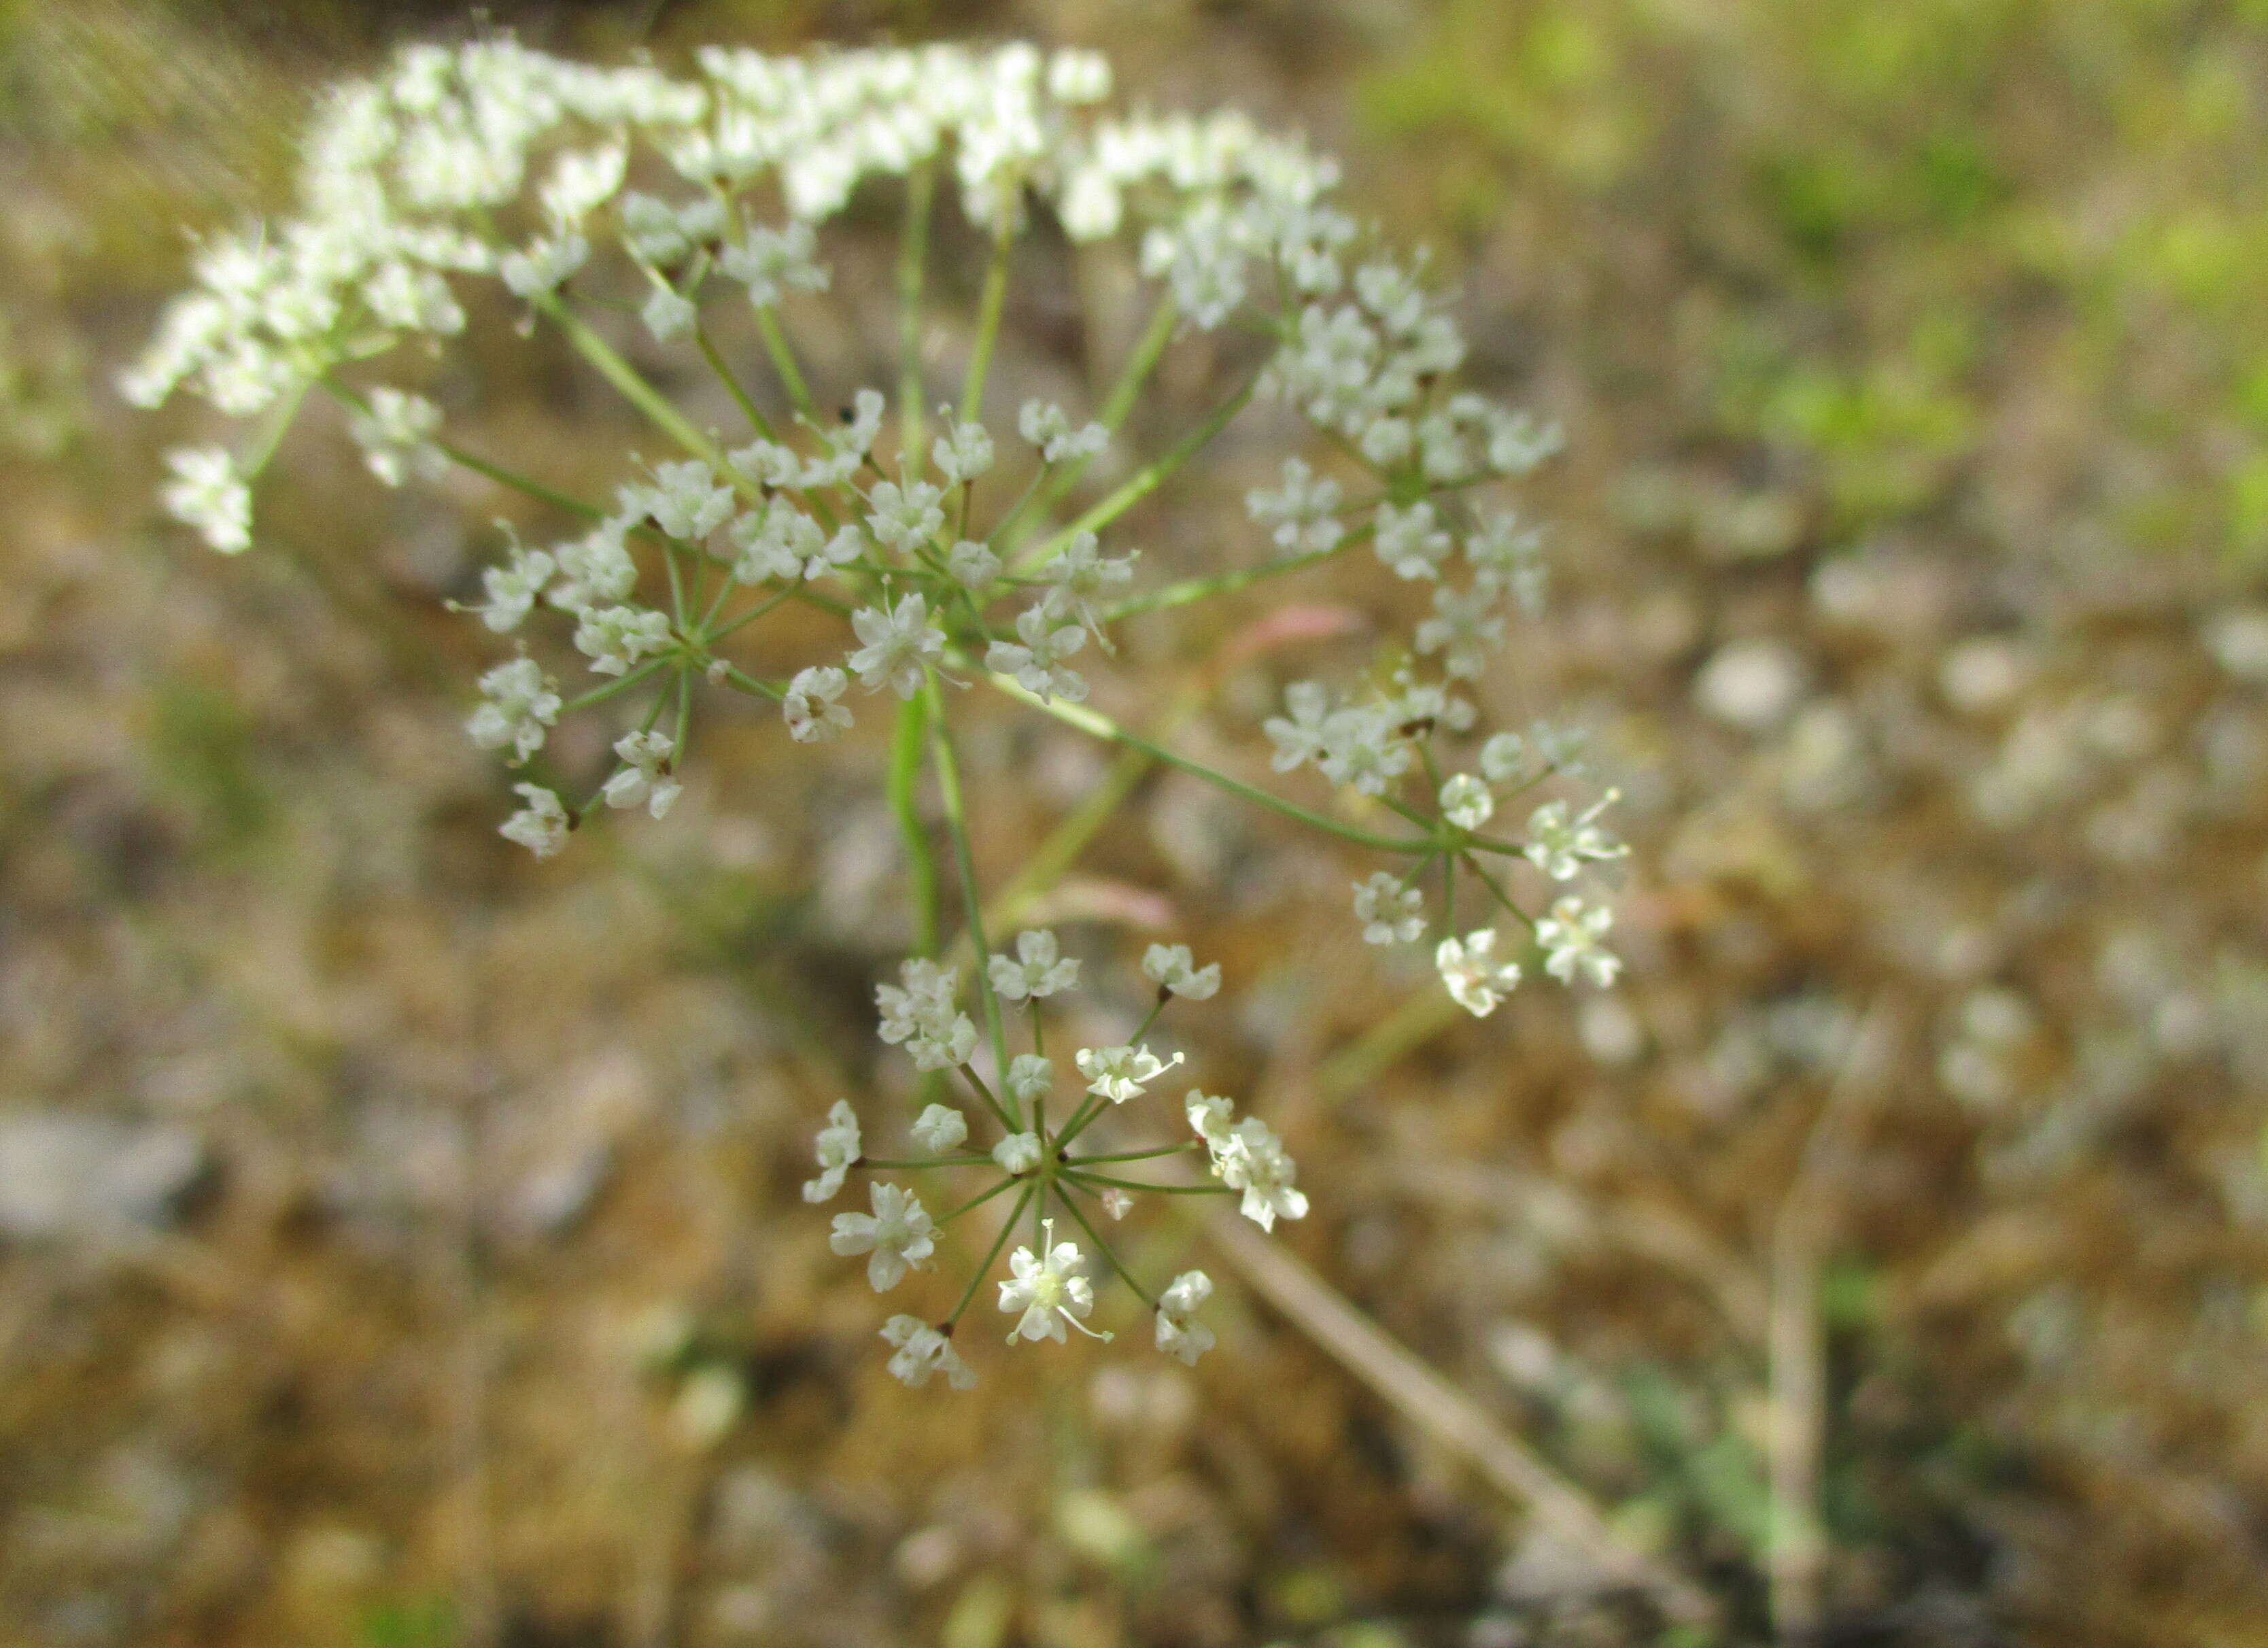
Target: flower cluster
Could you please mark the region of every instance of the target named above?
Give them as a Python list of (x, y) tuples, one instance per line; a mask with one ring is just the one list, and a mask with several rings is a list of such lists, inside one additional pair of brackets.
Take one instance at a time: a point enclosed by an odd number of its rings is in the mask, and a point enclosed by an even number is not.
[[(779, 58), (722, 48), (699, 53), (697, 76), (571, 63), (492, 36), (454, 48), (409, 46), (379, 76), (334, 88), (306, 138), (292, 217), (209, 242), (122, 389), (147, 407), (183, 388), (261, 430), (243, 452), (206, 445), (173, 452), (163, 505), (225, 553), (255, 541), (255, 487), (310, 391), (337, 402), (371, 471), (391, 487), (461, 467), (567, 520), (539, 548), (512, 535), (461, 608), (515, 651), (481, 675), (467, 731), (514, 769), (521, 803), (500, 833), (544, 859), (600, 809), (665, 817), (681, 799), (701, 717), (725, 694), (766, 701), (792, 744), (830, 743), (887, 717), (901, 782), (933, 776), (970, 909), (978, 908), (946, 687), (976, 686), (1097, 738), (1165, 756), (1204, 782), (1397, 863), (1355, 884), (1356, 914), (1372, 944), (1413, 943), (1434, 920), (1424, 884), (1440, 872), (1439, 973), (1458, 1002), (1486, 1013), (1535, 961), (1455, 921), (1459, 879), (1527, 928), (1547, 972), (1611, 984), (1610, 910), (1559, 887), (1623, 852), (1599, 822), (1609, 800), (1542, 799), (1522, 839), (1488, 832), (1501, 806), (1573, 772), (1557, 734), (1484, 734), (1477, 700), (1511, 616), (1541, 608), (1543, 538), (1500, 496), (1556, 449), (1552, 428), (1456, 385), (1465, 342), (1424, 259), (1397, 257), (1333, 201), (1336, 166), (1241, 117), (1112, 113), (1109, 66), (1090, 52), (923, 47)], [(992, 954), (971, 925), (979, 1016), (961, 1005), (961, 968), (919, 959), (880, 992), (880, 1034), (932, 1081), (966, 1082), (1001, 1132), (977, 1151), (961, 1111), (932, 1102), (912, 1126), (926, 1163), (994, 1173), (1034, 1222), (1001, 1297), (1024, 1337), (1063, 1337), (1092, 1307), (1079, 1240), (1051, 1224), (1052, 1204), (1098, 1245), (1085, 1204), (1117, 1218), (1136, 1186), (1109, 1177), (1069, 1148), (1084, 1129), (1150, 1090), (1174, 1064), (1140, 1041), (1075, 1051), (1085, 1093), (1070, 1121), (1050, 1129), (1038, 1013), (1080, 970), (1041, 931)], [(1135, 614), (1235, 592), (1366, 547), (1418, 609), (1388, 681), (1351, 694), (1300, 681), (1264, 730), (1280, 775), (1312, 765), (1358, 811), (1390, 811), (1412, 828), (1384, 835), (1153, 747), (1092, 707), (1090, 671), (1127, 673), (1111, 632)], [(555, 335), (643, 416), (661, 452), (624, 456), (608, 497), (571, 495), (459, 445), (438, 403), (372, 374), (410, 341), (437, 349), (498, 306)], [(1074, 244), (1128, 237), (1155, 308), (1092, 415), (1035, 397), (988, 419), (987, 385), (1019, 241), (1042, 212)], [(1304, 448), (1246, 501), (1268, 544), (1251, 560), (1145, 589), (1120, 523), (1256, 402), (1273, 402)], [(854, 382), (814, 387), (795, 343), (799, 313), (837, 291), (827, 225), (873, 180), (895, 180), (909, 224), (896, 277), (902, 347), (895, 393)], [(1233, 326), (1265, 341), (1244, 381), (1160, 452), (1129, 452), (1130, 412), (1179, 338)], [(930, 386), (924, 265), (937, 197), (953, 200), (990, 247), (956, 400)], [(1219, 1190), (1264, 1225), (1306, 1210), (1288, 1157), (1267, 1126), (1197, 1092), (1187, 1110)], [(875, 1185), (870, 1210), (837, 1218), (834, 1240), (884, 1290), (932, 1262), (941, 1230), (909, 1189)], [(732, 437), (698, 428), (626, 354), (625, 332), (712, 375), (747, 426)], [(901, 1379), (966, 1380), (948, 1329), (901, 1316), (886, 1331)], [(1154, 1299), (1160, 1346), (1191, 1360), (1211, 1339), (1192, 1315), (1211, 1285), (1192, 1271)], [(825, 1201), (864, 1159), (856, 1115), (836, 1107), (806, 1195)], [(1212, 995), (1219, 970), (1160, 945), (1145, 961), (1160, 1002)], [(611, 759), (570, 786), (551, 735), (573, 716), (600, 717)], [(1010, 1060), (998, 1027), (1002, 1003), (1032, 1014), (1033, 1050)], [(761, 622), (788, 603), (836, 625), (829, 642)], [(1506, 872), (1544, 880), (1557, 901), (1528, 916)], [(930, 830), (905, 807), (906, 852), (934, 872)]]
[[(1096, 1304), (1087, 1252), (1071, 1236), (1057, 1237), (1051, 1207), (1066, 1217), (1152, 1310), (1157, 1348), (1192, 1365), (1214, 1339), (1193, 1317), (1212, 1286), (1202, 1271), (1184, 1272), (1154, 1296), (1118, 1262), (1093, 1214), (1123, 1220), (1139, 1193), (1239, 1195), (1242, 1212), (1266, 1229), (1308, 1210), (1292, 1160), (1274, 1132), (1256, 1118), (1233, 1119), (1232, 1101), (1190, 1090), (1184, 1103), (1196, 1140), (1123, 1149), (1073, 1149), (1096, 1128), (1116, 1129), (1123, 1107), (1146, 1095), (1184, 1056), (1160, 1057), (1145, 1041), (1172, 1001), (1210, 999), (1221, 982), (1219, 963), (1197, 967), (1187, 945), (1150, 945), (1141, 970), (1158, 987), (1150, 1013), (1124, 1043), (1075, 1049), (1071, 1063), (1083, 1083), (1059, 1122), (1049, 1119), (1058, 1085), (1056, 1063), (1046, 1056), (1042, 1003), (1078, 987), (1080, 961), (1063, 955), (1054, 932), (1031, 930), (986, 960), (977, 990), (995, 1025), (1005, 1003), (1024, 1009), (1032, 1048), (1005, 1061), (1005, 1037), (984, 1048), (970, 1016), (961, 1009), (961, 969), (918, 957), (902, 965), (899, 983), (877, 987), (882, 1041), (906, 1048), (920, 1071), (949, 1071), (961, 1085), (963, 1104), (929, 1101), (907, 1131), (917, 1155), (868, 1157), (859, 1121), (847, 1101), (837, 1101), (814, 1144), (818, 1173), (803, 1187), (806, 1201), (831, 1201), (856, 1168), (972, 1175), (982, 1187), (936, 1218), (911, 1189), (878, 1177), (868, 1184), (869, 1210), (836, 1215), (829, 1245), (840, 1255), (866, 1257), (869, 1284), (884, 1293), (933, 1263), (941, 1232), (997, 1198), (1013, 1196), (987, 1251), (949, 1313), (935, 1322), (895, 1315), (884, 1328), (892, 1374), (916, 1387), (941, 1372), (959, 1388), (976, 1377), (954, 1346), (954, 1334), (1003, 1250), (1022, 1227), (1032, 1240), (1008, 1253), (1009, 1278), (998, 1284), (998, 1309), (1013, 1319), (1008, 1342), (1112, 1336), (1087, 1324)], [(1215, 1186), (1192, 1181), (1147, 1181), (1123, 1177), (1125, 1165), (1179, 1157), (1201, 1147), (1209, 1153)], [(971, 1114), (993, 1142), (972, 1143)]]

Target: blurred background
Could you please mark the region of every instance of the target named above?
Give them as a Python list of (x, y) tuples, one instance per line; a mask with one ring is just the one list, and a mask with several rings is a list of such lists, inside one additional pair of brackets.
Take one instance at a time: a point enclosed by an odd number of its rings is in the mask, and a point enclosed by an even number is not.
[[(1627, 800), (1622, 992), (1527, 991), (1490, 1021), (1451, 1020), (1425, 975), (1348, 953), (1347, 863), (1182, 782), (1147, 777), (1052, 909), (1109, 937), (1142, 887), (1233, 981), (1197, 1034), (1219, 1087), (1260, 1102), (1300, 1159), (1317, 1210), (1278, 1240), (1717, 1603), (1717, 1641), (1768, 1641), (1775, 1496), (1819, 1505), (1818, 1639), (1840, 1644), (2268, 1642), (2268, 8), (2256, 0), (642, 0), (488, 7), (531, 44), (571, 53), (1016, 35), (1108, 48), (1125, 92), (1163, 107), (1236, 103), (1345, 156), (1354, 209), (1437, 249), (1486, 386), (1562, 420), (1569, 450), (1532, 488), (1551, 529), (1554, 610), (1520, 633), (1503, 703), (1571, 706)], [(411, 36), (462, 38), (461, 5), (14, 0), (0, 14), (0, 1642), (604, 1647), (611, 1644), (1590, 1645), (1708, 1639), (1587, 1579), (1583, 1564), (1168, 1220), (1137, 1240), (1146, 1265), (1213, 1269), (1222, 1347), (1192, 1372), (1136, 1349), (985, 1357), (978, 1392), (909, 1396), (881, 1373), (874, 1299), (795, 1194), (825, 1104), (884, 1082), (867, 991), (906, 937), (895, 837), (865, 748), (789, 763), (762, 724), (721, 727), (666, 826), (601, 833), (543, 867), (496, 839), (505, 781), (460, 735), (478, 639), (442, 608), (494, 548), (490, 493), (384, 493), (332, 430), (296, 433), (262, 501), (265, 552), (224, 563), (156, 515), (156, 453), (196, 423), (129, 413), (110, 382), (184, 272), (185, 234), (280, 209), (311, 90)], [(496, 345), (451, 423), (567, 471), (618, 467), (626, 426), (563, 356)], [(1003, 874), (1103, 772), (1091, 748), (1008, 721), (971, 737), (972, 784), (1000, 793), (979, 850)], [(1273, 679), (1238, 665), (1181, 736), (1246, 756)], [(1077, 387), (1077, 329), (1033, 306), (1005, 371)], [(1196, 673), (1224, 630), (1161, 629), (1134, 644)], [(1235, 460), (1194, 520), (1241, 522)], [(1359, 615), (1376, 585), (1307, 590)]]

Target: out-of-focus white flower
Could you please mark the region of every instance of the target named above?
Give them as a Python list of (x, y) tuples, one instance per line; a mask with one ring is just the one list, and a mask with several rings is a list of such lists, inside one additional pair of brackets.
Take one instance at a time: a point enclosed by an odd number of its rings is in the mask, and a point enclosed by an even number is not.
[(1212, 1283), (1201, 1269), (1182, 1273), (1160, 1293), (1155, 1320), (1155, 1347), (1191, 1366), (1215, 1343), (1215, 1336), (1209, 1328), (1193, 1321), (1194, 1313), (1212, 1293)]
[(169, 515), (198, 532), (210, 547), (225, 554), (238, 554), (249, 548), (251, 541), (251, 495), (230, 453), (221, 447), (173, 450), (166, 454), (166, 461), (173, 478), (161, 489), (160, 501)]
[(1179, 944), (1168, 945), (1152, 943), (1146, 950), (1141, 965), (1144, 975), (1164, 991), (1191, 1000), (1209, 999), (1218, 992), (1221, 980), (1221, 966), (1216, 962), (1199, 968), (1195, 966), (1189, 945)]
[(1615, 982), (1621, 967), (1620, 960), (1600, 943), (1613, 923), (1613, 912), (1608, 906), (1586, 907), (1581, 901), (1570, 897), (1556, 901), (1549, 916), (1537, 923), (1536, 938), (1547, 952), (1546, 970), (1564, 983), (1572, 984), (1579, 972), (1594, 987), (1608, 988)]
[(814, 1156), (821, 1172), (802, 1186), (802, 1199), (813, 1204), (829, 1200), (839, 1191), (850, 1167), (857, 1163), (862, 1153), (861, 1130), (856, 1116), (847, 1101), (837, 1100), (829, 1109), (827, 1124), (819, 1130), (814, 1142)]
[(1517, 962), (1496, 960), (1493, 953), (1497, 936), (1493, 929), (1480, 929), (1460, 938), (1443, 938), (1436, 949), (1435, 966), (1454, 1000), (1476, 1016), (1488, 1016), (1517, 985), (1522, 974)]

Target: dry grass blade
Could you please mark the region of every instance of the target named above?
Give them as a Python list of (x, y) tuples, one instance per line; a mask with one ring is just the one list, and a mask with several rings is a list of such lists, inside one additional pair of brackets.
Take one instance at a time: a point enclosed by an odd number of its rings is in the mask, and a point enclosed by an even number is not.
[(1392, 1338), (1289, 1252), (1261, 1237), (1238, 1215), (1222, 1212), (1208, 1222), (1207, 1233), (1214, 1246), (1249, 1284), (1336, 1361), (1439, 1444), (1463, 1457), (1501, 1490), (1527, 1508), (1557, 1536), (1593, 1559), (1603, 1578), (1647, 1592), (1675, 1619), (1697, 1622), (1712, 1615), (1712, 1601), (1692, 1582), (1625, 1542), (1609, 1525), (1592, 1500), (1418, 1357)]

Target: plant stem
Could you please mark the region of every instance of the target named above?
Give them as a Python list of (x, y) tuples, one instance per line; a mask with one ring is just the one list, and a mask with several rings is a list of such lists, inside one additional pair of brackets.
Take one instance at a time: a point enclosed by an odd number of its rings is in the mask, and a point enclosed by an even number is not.
[(940, 940), (940, 917), (938, 879), (933, 854), (919, 813), (916, 791), (926, 741), (929, 703), (925, 695), (903, 701), (897, 715), (886, 784), (887, 798), (906, 849), (917, 916), (920, 955), (935, 958)]
[(775, 313), (770, 305), (759, 305), (755, 311), (758, 329), (775, 367), (794, 406), (806, 418), (816, 421), (817, 414), (814, 402)]
[(1192, 1139), (1175, 1144), (1139, 1151), (1096, 1155), (1070, 1159), (1066, 1166), (1083, 1172), (1090, 1164), (1138, 1161), (1174, 1154), (1189, 1152), (1201, 1147), (1201, 1141)]
[(998, 690), (1049, 714), (1091, 736), (1118, 743), (1185, 771), (1227, 792), (1350, 842), (1381, 851), (1412, 855), (1431, 853), (1433, 845), (1428, 838), (1386, 836), (1358, 828), (1282, 798), (1156, 745), (1084, 704), (1071, 704), (1059, 698), (1045, 701), (1022, 688), (1012, 677), (986, 672), (984, 679)]
[[(1020, 1218), (1031, 1196), (1039, 1187), (1035, 1184), (1027, 1184), (1016, 1205), (1002, 1225), (991, 1247), (972, 1276), (969, 1284), (944, 1325), (948, 1328), (956, 1324), (968, 1307)], [(1017, 1182), (1011, 1179), (1004, 1183)]]
[(1069, 1196), (1059, 1196), (1058, 1200), (1093, 1241), (1116, 1274), (1154, 1311), (1160, 1308), (1157, 1301), (1118, 1258), (1107, 1241)]
[(754, 483), (737, 475), (715, 443), (696, 428), (664, 396), (585, 322), (551, 293), (535, 298), (535, 307), (559, 326), (571, 344), (632, 405), (687, 452), (700, 458), (745, 491), (755, 491)]
[[(938, 1218), (934, 1222), (936, 1226), (941, 1228), (962, 1214), (970, 1210), (1019, 1183), (1016, 1179), (1005, 1177), (991, 1187), (948, 1212)], [(990, 1159), (982, 1159), (988, 1163)]]
[(1008, 1067), (1005, 1031), (998, 1003), (989, 977), (990, 951), (983, 931), (982, 905), (968, 836), (959, 769), (933, 672), (924, 689), (929, 701), (929, 723), (941, 804), (961, 881), (965, 923), (974, 951), (977, 985), (998, 1070), (1005, 1072)]
[(1134, 1191), (1174, 1195), (1233, 1195), (1239, 1193), (1226, 1186), (1219, 1184), (1170, 1185), (1130, 1181), (1108, 1175), (1086, 1172), (1083, 1170), (1067, 1171), (1063, 1176), (1074, 1182), (1099, 1184)]
[(1012, 237), (1004, 229), (997, 233), (980, 299), (978, 326), (964, 380), (959, 414), (962, 422), (977, 421), (981, 416), (986, 382), (1005, 305)]
[(919, 462), (925, 433), (922, 302), (929, 225), (935, 177), (934, 161), (924, 161), (909, 174), (905, 218), (897, 269), (901, 472)]
[(715, 374), (739, 406), (756, 433), (767, 440), (776, 440), (775, 430), (724, 360), (703, 325), (696, 325), (695, 335), (698, 348)]

